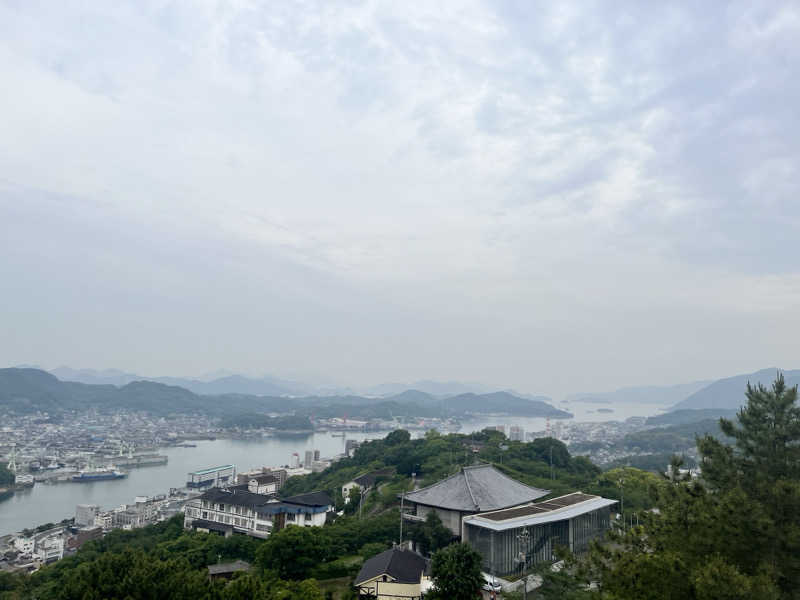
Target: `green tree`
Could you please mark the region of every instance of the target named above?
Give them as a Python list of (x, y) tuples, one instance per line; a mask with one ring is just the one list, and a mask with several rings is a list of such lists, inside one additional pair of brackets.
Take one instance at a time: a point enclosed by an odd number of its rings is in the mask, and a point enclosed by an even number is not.
[(434, 553), (431, 566), (431, 571), (434, 587), (428, 597), (432, 600), (474, 600), (480, 597), (480, 591), (485, 582), (481, 572), (482, 556), (465, 543), (455, 543)]
[(348, 500), (344, 507), (345, 514), (350, 515), (357, 513), (362, 500), (362, 489), (358, 486), (353, 486), (349, 491), (348, 496)]
[[(695, 480), (687, 476), (672, 475), (655, 488), (655, 503), (660, 511), (642, 513), (642, 526), (612, 534), (613, 543), (594, 550), (591, 563), (605, 598), (616, 600), (690, 598), (698, 600), (760, 598), (797, 598), (800, 586), (800, 410), (797, 405), (797, 389), (786, 387), (780, 374), (771, 388), (747, 385), (746, 404), (738, 413), (736, 423), (722, 418), (719, 429), (734, 442), (730, 447), (710, 435), (697, 440), (703, 479)], [(677, 473), (678, 462), (673, 462), (672, 474)]]
[(435, 512), (429, 512), (423, 523), (415, 523), (410, 527), (409, 536), (418, 546), (420, 553), (427, 555), (447, 546), (453, 540), (453, 535), (451, 531), (442, 524), (441, 520)]
[(741, 485), (751, 489), (753, 493), (768, 497), (774, 484), (779, 481), (791, 480), (800, 481), (800, 408), (797, 404), (797, 386), (787, 388), (783, 375), (779, 373), (770, 390), (760, 383), (755, 386), (748, 384), (746, 391), (747, 404), (737, 413), (737, 422), (727, 419), (720, 419), (720, 428), (724, 434), (734, 439), (734, 447), (725, 445), (713, 437), (707, 436), (698, 441), (698, 448), (702, 457), (703, 478), (713, 487), (723, 490)]
[(276, 572), (281, 579), (299, 580), (308, 576), (312, 569), (327, 558), (329, 551), (329, 541), (321, 528), (290, 526), (272, 534), (261, 546), (257, 552), (257, 564), (264, 570)]
[[(723, 433), (734, 440), (733, 446), (727, 446), (708, 435), (698, 441), (704, 479), (714, 492), (715, 503), (724, 503), (727, 496), (734, 495), (744, 499), (758, 521), (758, 529), (744, 539), (736, 557), (741, 561), (747, 556), (757, 557), (759, 568), (775, 573), (780, 586), (786, 593), (800, 589), (800, 407), (797, 403), (798, 393), (797, 386), (788, 388), (780, 372), (770, 389), (760, 384), (753, 386), (748, 383), (746, 390), (747, 404), (738, 412), (736, 422), (720, 418), (720, 427)], [(755, 572), (752, 561), (733, 563), (750, 573)], [(734, 548), (729, 543), (718, 549), (723, 556), (729, 556)], [(741, 523), (743, 529), (750, 527), (747, 523)]]

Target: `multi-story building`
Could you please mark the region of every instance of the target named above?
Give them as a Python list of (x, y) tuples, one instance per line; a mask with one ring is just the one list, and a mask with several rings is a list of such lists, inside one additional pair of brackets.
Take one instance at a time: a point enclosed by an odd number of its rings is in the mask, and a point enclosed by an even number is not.
[(184, 524), (186, 528), (218, 532), (227, 536), (238, 533), (264, 538), (290, 524), (302, 526), (320, 526), (324, 524), (328, 514), (333, 508), (333, 502), (325, 492), (318, 492), (295, 496), (279, 500), (273, 496), (250, 492), (245, 486), (236, 486), (226, 489), (213, 488), (186, 504)]
[(224, 465), (188, 473), (187, 488), (202, 488), (220, 487), (234, 483), (235, 479), (235, 465)]
[(81, 527), (94, 526), (95, 517), (100, 513), (100, 506), (93, 504), (79, 504), (76, 506), (75, 521), (75, 527)]
[(110, 531), (113, 527), (113, 512), (105, 512), (97, 515), (94, 522), (95, 526), (102, 528), (103, 531)]
[(278, 478), (271, 474), (263, 474), (248, 478), (247, 483), (247, 490), (257, 494), (268, 495), (277, 493), (279, 486), (279, 482)]
[(515, 425), (511, 425), (509, 431), (509, 439), (512, 441), (518, 441), (525, 442), (525, 432), (523, 427)]

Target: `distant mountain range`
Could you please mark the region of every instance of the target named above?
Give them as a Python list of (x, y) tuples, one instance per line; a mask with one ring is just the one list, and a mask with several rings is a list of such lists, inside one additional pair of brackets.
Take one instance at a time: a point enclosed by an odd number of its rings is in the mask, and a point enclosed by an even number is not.
[(301, 395), (313, 393), (312, 387), (299, 383), (270, 377), (252, 378), (236, 374), (232, 374), (207, 380), (179, 377), (146, 377), (114, 369), (103, 370), (83, 369), (74, 369), (67, 367), (61, 367), (48, 371), (61, 380), (97, 385), (107, 384), (123, 386), (134, 381), (148, 381), (181, 387), (197, 394), (214, 395), (232, 393), (270, 396)]
[[(410, 383), (388, 383), (356, 389), (346, 387), (327, 385), (316, 385), (269, 376), (251, 377), (229, 372), (217, 376), (207, 377), (173, 377), (169, 376), (149, 377), (114, 369), (99, 370), (89, 369), (78, 369), (62, 366), (48, 371), (62, 380), (90, 384), (108, 384), (122, 386), (134, 381), (149, 381), (182, 387), (197, 394), (214, 395), (231, 393), (267, 396), (295, 396), (360, 394), (366, 396), (388, 397), (396, 395), (408, 390), (418, 390), (434, 396), (447, 397), (465, 393), (484, 393), (496, 391), (496, 389), (479, 383), (466, 383), (454, 381), (443, 382), (428, 380), (422, 380)], [(39, 368), (34, 366), (24, 365), (28, 368)], [(523, 395), (512, 391), (517, 396)]]
[[(229, 415), (233, 413), (282, 413), (293, 412), (321, 416), (377, 416), (389, 418), (396, 416), (462, 416), (466, 414), (511, 414), (537, 417), (570, 418), (571, 414), (553, 407), (545, 397), (529, 399), (502, 392), (483, 394), (467, 393), (445, 398), (441, 398), (419, 390), (406, 390), (393, 396), (380, 398), (354, 395), (287, 397), (236, 393), (210, 395), (200, 394), (182, 387), (153, 381), (132, 381), (119, 385), (62, 381), (52, 374), (42, 370), (29, 368), (0, 369), (0, 409), (23, 413), (96, 409), (101, 410), (140, 410), (157, 414), (200, 413), (211, 415)], [(105, 373), (106, 378), (120, 377), (124, 381), (126, 373)]]
[[(747, 383), (755, 384), (760, 383), (770, 388), (780, 368), (768, 368), (752, 373), (725, 378), (714, 382), (693, 393), (673, 406), (672, 410), (689, 409), (737, 409), (746, 403), (745, 392)], [(800, 370), (782, 371), (787, 385), (792, 386), (800, 384)]]
[(709, 385), (712, 380), (665, 386), (650, 386), (626, 387), (610, 392), (572, 394), (566, 397), (567, 401), (585, 402), (603, 404), (627, 403), (654, 404), (663, 406), (671, 405), (684, 399), (688, 396)]

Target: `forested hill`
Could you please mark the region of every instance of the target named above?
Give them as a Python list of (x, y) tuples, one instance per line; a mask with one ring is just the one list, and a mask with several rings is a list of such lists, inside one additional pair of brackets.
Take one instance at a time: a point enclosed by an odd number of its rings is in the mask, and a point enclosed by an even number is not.
[[(672, 410), (687, 409), (738, 409), (747, 401), (742, 393), (748, 382), (753, 385), (760, 383), (768, 387), (774, 379), (780, 369), (774, 368), (768, 368), (753, 373), (734, 376), (718, 380), (692, 394), (674, 406)], [(782, 371), (787, 386), (791, 387), (800, 384), (800, 370)]]
[(122, 386), (88, 384), (63, 381), (42, 370), (26, 368), (0, 369), (0, 412), (30, 413), (38, 411), (53, 413), (86, 409), (109, 410), (125, 409), (145, 411), (157, 414), (174, 414), (200, 413), (214, 416), (250, 413), (282, 413), (293, 412), (307, 416), (312, 414), (319, 417), (347, 415), (352, 418), (391, 418), (395, 416), (459, 416), (469, 413), (485, 414), (498, 413), (559, 418), (570, 418), (571, 414), (559, 410), (542, 400), (521, 398), (505, 392), (486, 394), (465, 394), (443, 399), (418, 391), (412, 390), (387, 398), (373, 398), (358, 396), (311, 396), (299, 398), (230, 394), (215, 396), (199, 395), (181, 387), (148, 381), (134, 381)]

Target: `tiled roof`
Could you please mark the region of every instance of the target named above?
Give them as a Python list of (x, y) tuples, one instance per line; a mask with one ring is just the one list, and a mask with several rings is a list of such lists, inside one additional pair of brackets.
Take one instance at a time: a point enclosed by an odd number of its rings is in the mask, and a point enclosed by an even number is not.
[(425, 488), (405, 494), (405, 500), (429, 506), (465, 512), (482, 512), (496, 510), (530, 502), (547, 495), (550, 491), (528, 486), (507, 476), (489, 464), (465, 467), (458, 473)]
[(428, 562), (424, 557), (412, 551), (398, 548), (391, 548), (365, 561), (355, 580), (355, 585), (359, 585), (378, 576), (387, 575), (400, 583), (419, 583), (423, 572), (427, 569)]

